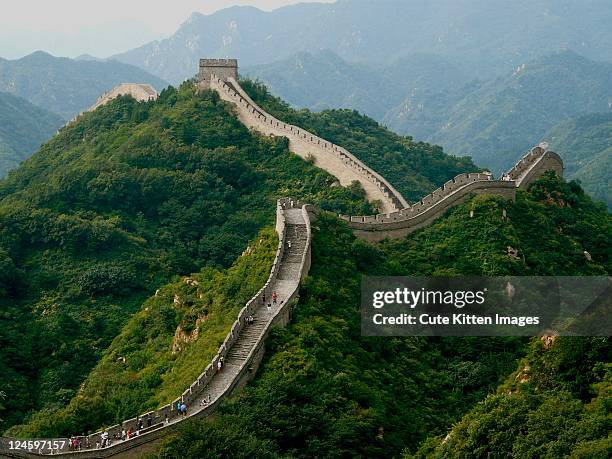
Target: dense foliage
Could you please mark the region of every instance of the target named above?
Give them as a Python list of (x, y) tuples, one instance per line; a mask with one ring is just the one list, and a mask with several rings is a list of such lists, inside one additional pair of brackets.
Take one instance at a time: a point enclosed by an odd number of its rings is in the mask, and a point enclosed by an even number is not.
[[(279, 455), (298, 457), (397, 456), (401, 454), (461, 454), (462, 448), (507, 454), (536, 448), (544, 454), (576, 449), (602, 451), (606, 448), (604, 426), (608, 341), (560, 338), (552, 349), (518, 338), (369, 338), (360, 335), (359, 286), (362, 275), (609, 275), (612, 262), (612, 220), (603, 205), (593, 203), (576, 182), (567, 183), (549, 174), (512, 202), (490, 196), (475, 196), (427, 227), (405, 238), (373, 245), (357, 239), (333, 213), (371, 213), (360, 186), (333, 187), (334, 178), (287, 151), (287, 140), (256, 136), (239, 123), (229, 107), (214, 92), (198, 92), (188, 83), (178, 89), (168, 88), (156, 102), (140, 103), (123, 96), (63, 130), (0, 184), (0, 330), (1, 418), (11, 434), (28, 436), (67, 435), (86, 432), (169, 402), (184, 390), (208, 363), (240, 309), (267, 276), (277, 240), (271, 229), (275, 200), (284, 194), (302, 198), (330, 211), (314, 223), (313, 262), (289, 327), (273, 331), (259, 375), (239, 396), (225, 402), (212, 420), (190, 422), (162, 446), (158, 457), (264, 457)], [(329, 111), (318, 114), (292, 110), (256, 84), (245, 82), (246, 88), (266, 110), (344, 146), (391, 179), (408, 196), (420, 196), (457, 173), (475, 168), (471, 162), (445, 156), (439, 149), (391, 134), (370, 120), (350, 111)], [(559, 410), (554, 427), (567, 420), (568, 434), (559, 440), (555, 437), (562, 429), (541, 424), (552, 408)], [(495, 443), (505, 435), (506, 419), (517, 419), (511, 443)], [(528, 385), (514, 382), (528, 364)], [(445, 443), (441, 438), (458, 421), (458, 428)], [(507, 255), (508, 245), (518, 249), (518, 257)], [(508, 377), (522, 357), (519, 373)]]
[(0, 178), (4, 177), (9, 170), (14, 168), (36, 150), (44, 142), (52, 136), (63, 123), (62, 119), (58, 116), (41, 108), (35, 106), (25, 100), (0, 91)]
[(580, 181), (581, 185), (593, 196), (606, 202), (608, 208), (612, 210), (612, 113), (600, 113), (587, 115), (563, 121), (557, 125), (544, 136), (544, 140), (548, 141), (553, 149), (563, 157), (567, 175)]
[(26, 426), (12, 429), (9, 433), (29, 438), (37, 436), (50, 437), (66, 436), (95, 430), (105, 425), (113, 425), (173, 401), (180, 394), (201, 374), (205, 365), (211, 361), (243, 306), (261, 287), (268, 277), (278, 242), (277, 235), (270, 230), (264, 230), (229, 270), (206, 268), (200, 272), (176, 281), (158, 290), (129, 321), (105, 352), (103, 357), (84, 382), (75, 398), (66, 407), (56, 407), (38, 412)]
[(265, 85), (244, 80), (241, 85), (259, 106), (274, 116), (286, 122), (297, 125), (347, 149), (366, 164), (381, 174), (408, 200), (418, 200), (426, 194), (458, 174), (478, 170), (469, 158), (459, 158), (446, 155), (440, 147), (420, 142), (413, 142), (412, 138), (399, 136), (389, 131), (370, 118), (350, 110), (328, 110), (318, 113), (314, 113), (307, 110), (295, 110), (281, 100), (270, 95)]
[(509, 376), (505, 384), (501, 386), (497, 393), (486, 398), (456, 424), (445, 438), (429, 438), (413, 457), (466, 457), (465, 452), (470, 451), (470, 457), (545, 457), (608, 458), (612, 447), (612, 439), (610, 425), (610, 398), (612, 394), (612, 367), (610, 363), (612, 347), (608, 338), (601, 337), (585, 338), (560, 337), (549, 346), (540, 340), (533, 340), (528, 354), (516, 372)]
[(355, 213), (372, 212), (359, 187), (331, 187), (334, 178), (287, 152), (286, 140), (259, 137), (249, 132), (214, 92), (197, 93), (188, 83), (179, 90), (168, 88), (156, 102), (140, 103), (124, 96), (88, 115), (63, 130), (0, 184), (0, 268), (0, 371), (2, 377), (0, 390), (8, 394), (1, 415), (4, 429), (21, 420), (34, 409), (66, 406), (105, 350), (146, 298), (176, 275), (185, 275), (205, 267), (229, 267), (261, 228), (274, 222), (276, 198), (292, 194), (338, 212)]
[[(368, 338), (360, 335), (359, 286), (361, 275), (537, 274), (558, 273), (584, 275), (610, 272), (612, 220), (602, 207), (593, 204), (576, 184), (567, 184), (549, 176), (538, 183), (530, 193), (521, 193), (515, 204), (496, 197), (479, 196), (451, 210), (446, 217), (405, 239), (374, 246), (354, 238), (345, 225), (332, 217), (321, 216), (315, 226), (312, 270), (302, 289), (293, 322), (287, 329), (277, 330), (267, 344), (269, 350), (259, 375), (240, 395), (225, 404), (213, 420), (192, 422), (164, 444), (157, 457), (233, 457), (237, 450), (242, 457), (391, 457), (406, 449), (413, 452), (428, 436), (444, 434), (473, 404), (495, 390), (526, 348), (521, 338)], [(601, 370), (589, 371), (581, 381), (571, 383), (572, 376), (608, 360), (607, 341), (580, 339), (569, 340), (572, 355), (553, 359), (567, 381), (566, 390), (579, 394), (581, 386), (601, 380)], [(533, 366), (532, 380), (548, 378), (548, 366)], [(495, 419), (500, 428), (490, 434), (513, 440), (503, 430), (506, 412)], [(574, 410), (573, 402), (565, 403), (564, 393), (558, 392), (559, 412)], [(506, 254), (507, 244), (520, 248), (518, 260)], [(486, 439), (474, 438), (469, 448), (487, 448)], [(580, 247), (590, 247), (594, 261), (586, 260)], [(600, 425), (592, 431), (595, 438), (607, 435)], [(502, 209), (507, 209), (508, 219), (502, 218)], [(455, 450), (459, 457), (467, 450)], [(528, 349), (537, 347), (537, 339)], [(482, 426), (485, 435), (490, 426)]]

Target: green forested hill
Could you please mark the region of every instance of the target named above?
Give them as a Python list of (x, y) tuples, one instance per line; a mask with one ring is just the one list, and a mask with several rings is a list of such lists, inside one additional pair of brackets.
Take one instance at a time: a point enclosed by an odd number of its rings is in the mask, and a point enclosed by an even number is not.
[(38, 51), (20, 59), (14, 60), (0, 59), (0, 91), (5, 91), (28, 100), (38, 106), (55, 113), (68, 120), (93, 105), (99, 96), (119, 84), (125, 82), (150, 84), (160, 91), (168, 85), (165, 81), (150, 74), (140, 68), (114, 61), (75, 60), (61, 57), (56, 57), (42, 51)]
[(605, 201), (608, 207), (612, 210), (612, 113), (600, 113), (587, 115), (563, 121), (549, 131), (542, 139), (551, 143), (551, 147), (563, 157), (568, 176), (579, 180), (584, 188), (596, 198)]
[(63, 123), (62, 119), (53, 113), (33, 105), (26, 100), (0, 91), (0, 178), (4, 177), (9, 170), (14, 168), (52, 136)]
[(280, 99), (272, 96), (264, 85), (245, 80), (240, 84), (253, 100), (269, 113), (286, 122), (300, 126), (321, 137), (346, 148), (356, 156), (382, 175), (408, 200), (418, 200), (434, 188), (434, 184), (440, 184), (462, 172), (479, 170), (469, 158), (451, 156), (444, 153), (441, 147), (421, 142), (416, 142), (410, 137), (400, 136), (388, 130), (375, 121), (352, 110), (325, 110), (316, 114), (306, 109), (296, 110)]
[[(200, 271), (204, 267), (224, 269), (231, 265), (263, 227), (273, 223), (276, 198), (289, 195), (299, 197), (327, 209), (348, 214), (372, 213), (359, 186), (333, 187), (334, 178), (287, 151), (287, 140), (261, 137), (248, 131), (214, 92), (196, 93), (194, 87), (187, 83), (179, 89), (166, 89), (156, 102), (140, 103), (123, 97), (84, 116), (58, 134), (0, 184), (0, 264), (4, 267), (0, 281), (0, 326), (8, 332), (0, 337), (0, 372), (6, 376), (2, 389), (8, 396), (0, 417), (5, 420), (3, 428), (24, 420), (33, 410), (64, 408), (113, 341), (146, 299), (176, 276)], [(426, 177), (415, 170), (403, 178), (405, 189), (430, 191), (459, 172), (475, 167), (470, 163), (446, 157), (441, 151), (391, 134), (368, 119), (350, 112), (338, 112), (327, 132), (340, 134), (347, 143), (354, 129), (354, 138), (363, 143), (362, 125), (368, 127), (367, 145), (374, 145), (378, 137), (385, 150), (367, 151), (364, 160), (373, 162), (396, 151), (424, 162), (430, 155), (433, 159)], [(123, 411), (105, 411), (99, 421), (159, 400), (153, 389), (145, 399), (126, 402)], [(326, 124), (325, 115), (309, 114), (309, 121)], [(96, 421), (80, 419), (88, 426)]]
[[(399, 456), (403, 451), (414, 452), (429, 438), (428, 445), (500, 386), (530, 350), (522, 338), (364, 338), (360, 333), (359, 284), (362, 275), (452, 275), (456, 274), (571, 275), (610, 274), (612, 261), (612, 220), (602, 205), (594, 204), (578, 185), (547, 176), (512, 203), (497, 197), (478, 196), (455, 208), (430, 226), (400, 240), (374, 245), (358, 240), (334, 213), (371, 213), (359, 186), (331, 187), (336, 179), (287, 151), (287, 140), (259, 136), (247, 130), (213, 91), (198, 93), (186, 83), (179, 89), (167, 88), (156, 102), (139, 103), (123, 96), (65, 128), (0, 184), (0, 369), (4, 398), (0, 414), (7, 434), (33, 437), (90, 431), (171, 401), (206, 366), (242, 305), (262, 283), (268, 272), (277, 240), (272, 229), (275, 198), (291, 194), (330, 211), (314, 223), (312, 268), (288, 328), (273, 332), (259, 376), (236, 398), (225, 403), (212, 420), (192, 422), (163, 445), (159, 457), (233, 457), (238, 450), (244, 457)], [(408, 196), (420, 196), (460, 172), (474, 169), (473, 163), (444, 155), (440, 149), (392, 134), (372, 121), (351, 111), (297, 112), (267, 95), (262, 87), (246, 82), (245, 87), (266, 109), (346, 147), (387, 176)], [(518, 260), (505, 254), (508, 244), (519, 250)], [(593, 374), (587, 384), (602, 384), (599, 372)]]
[[(562, 274), (587, 275), (609, 273), (612, 266), (612, 219), (601, 206), (595, 205), (575, 183), (567, 184), (549, 176), (541, 181), (528, 193), (520, 192), (516, 204), (495, 197), (479, 196), (457, 207), (432, 225), (403, 239), (374, 246), (354, 238), (344, 224), (332, 216), (318, 218), (314, 235), (312, 269), (302, 290), (292, 323), (285, 329), (275, 331), (257, 378), (235, 399), (225, 403), (212, 420), (193, 422), (165, 442), (157, 457), (241, 457), (398, 457), (403, 451), (414, 452), (426, 438), (446, 434), (463, 413), (505, 381), (523, 355), (529, 358), (539, 339), (530, 343), (520, 338), (369, 338), (361, 336), (359, 304), (360, 277), (366, 275), (539, 275)], [(610, 344), (607, 339), (572, 338), (559, 341), (568, 344), (553, 352), (545, 365), (532, 365), (532, 380), (548, 378), (551, 366), (564, 376), (567, 391), (608, 394), (611, 387), (602, 366), (609, 361)], [(453, 457), (488, 457), (483, 452), (495, 438), (515, 441), (505, 430), (507, 417), (520, 409), (508, 407), (514, 411), (495, 413), (495, 421), (479, 423), (466, 450), (457, 448)], [(560, 392), (547, 406), (559, 412), (554, 421), (579, 408), (552, 380), (549, 387)], [(591, 430), (580, 431), (575, 438), (599, 441), (607, 436), (598, 413)], [(550, 438), (564, 434), (558, 423), (552, 425), (541, 419), (541, 432)], [(509, 258), (505, 250), (509, 244), (519, 249), (519, 259)], [(582, 254), (585, 248), (595, 255), (590, 263)], [(487, 417), (488, 400), (479, 413)], [(502, 208), (507, 210), (508, 220), (502, 219)]]
[(610, 112), (612, 97), (612, 64), (604, 62), (594, 62), (571, 51), (563, 51), (532, 61), (527, 61), (502, 77), (492, 80), (471, 84), (458, 90), (446, 91), (421, 97), (410, 97), (385, 117), (384, 122), (398, 132), (408, 134), (420, 139), (441, 144), (451, 153), (470, 155), (479, 164), (496, 172), (509, 169), (532, 145), (537, 144), (545, 133), (562, 120), (589, 113)]
[(7, 394), (1, 417), (6, 428), (36, 407), (65, 406), (90, 370), (145, 298), (177, 275), (198, 271), (203, 267), (228, 267), (263, 226), (273, 223), (276, 198), (289, 194), (350, 213), (371, 212), (358, 188), (329, 187), (335, 179), (288, 152), (284, 139), (261, 138), (250, 133), (213, 92), (197, 95), (189, 84), (180, 90), (168, 89), (155, 103), (139, 104), (129, 98), (120, 98), (64, 129), (0, 185), (0, 292), (0, 372), (4, 375), (1, 390)]
[(446, 437), (429, 438), (412, 458), (435, 458), (462, 457), (467, 450), (475, 457), (547, 457), (608, 458), (612, 449), (612, 437), (610, 431), (610, 398), (612, 394), (612, 368), (610, 361), (612, 349), (608, 338), (600, 337), (582, 338), (562, 337), (556, 339), (551, 346), (540, 340), (533, 339), (527, 354), (516, 371), (510, 375), (496, 393), (487, 397), (457, 423)]

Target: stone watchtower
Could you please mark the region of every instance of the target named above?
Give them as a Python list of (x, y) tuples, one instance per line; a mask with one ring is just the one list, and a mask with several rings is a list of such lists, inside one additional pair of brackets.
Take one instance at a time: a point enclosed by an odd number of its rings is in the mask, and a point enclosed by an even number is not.
[(215, 75), (224, 81), (226, 81), (231, 77), (237, 80), (238, 76), (238, 63), (236, 59), (200, 59), (198, 77), (198, 86), (202, 89), (206, 89), (210, 87), (211, 74)]

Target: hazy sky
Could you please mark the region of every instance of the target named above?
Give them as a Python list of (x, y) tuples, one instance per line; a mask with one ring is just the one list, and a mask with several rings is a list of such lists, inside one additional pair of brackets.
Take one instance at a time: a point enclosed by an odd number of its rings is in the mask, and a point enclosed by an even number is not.
[(173, 33), (181, 23), (185, 21), (191, 13), (196, 11), (207, 14), (234, 5), (251, 5), (268, 11), (285, 5), (301, 2), (299, 0), (18, 0), (4, 3), (0, 10), (0, 57), (11, 59), (17, 58), (37, 50), (43, 50), (55, 55), (74, 57), (86, 53), (100, 57), (104, 57), (133, 48), (155, 39), (163, 38)]

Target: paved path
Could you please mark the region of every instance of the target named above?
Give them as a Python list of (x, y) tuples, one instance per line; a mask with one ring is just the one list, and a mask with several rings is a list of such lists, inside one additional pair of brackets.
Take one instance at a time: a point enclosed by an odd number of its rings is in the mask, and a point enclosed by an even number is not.
[[(139, 435), (129, 440), (117, 442), (105, 448), (76, 451), (70, 451), (66, 445), (60, 450), (53, 450), (53, 457), (98, 458), (120, 455), (123, 457), (139, 457), (146, 444), (157, 441), (165, 432), (171, 430), (185, 420), (194, 417), (210, 415), (224, 398), (228, 396), (245, 376), (245, 371), (250, 372), (249, 366), (258, 364), (256, 355), (264, 341), (267, 333), (281, 313), (286, 312), (290, 302), (295, 296), (304, 270), (309, 267), (304, 265), (309, 248), (309, 229), (305, 214), (300, 207), (290, 208), (290, 200), (286, 200), (286, 207), (280, 207), (284, 223), (284, 237), (280, 242), (282, 249), (276, 254), (282, 253), (271, 276), (271, 283), (267, 284), (266, 303), (261, 296), (261, 291), (250, 312), (254, 319), (253, 324), (245, 325), (225, 355), (223, 368), (212, 377), (200, 392), (192, 397), (186, 396), (190, 407), (188, 416), (177, 416), (175, 403), (169, 411), (161, 409), (154, 413), (154, 425), (141, 431)], [(11, 440), (3, 437), (0, 441), (0, 458), (37, 457), (42, 456), (34, 448), (26, 449), (9, 449)], [(89, 436), (92, 446), (100, 440), (99, 433)], [(50, 439), (46, 441), (63, 441), (67, 439)], [(43, 453), (48, 456), (51, 451), (47, 448)], [(276, 293), (276, 302), (273, 301), (272, 293)], [(146, 415), (140, 417), (146, 420)]]
[[(250, 109), (253, 105), (245, 106), (241, 101), (241, 97), (234, 94), (213, 80), (211, 87), (216, 90), (223, 99), (235, 105), (237, 109), (237, 114), (241, 122), (248, 127), (266, 135), (285, 137), (289, 139), (289, 150), (308, 161), (312, 157), (316, 166), (334, 175), (343, 186), (348, 186), (354, 181), (360, 182), (370, 202), (379, 202), (379, 213), (388, 213), (398, 209), (402, 206), (395, 203), (390, 194), (385, 194), (376, 181), (353, 168), (348, 166), (330, 147), (302, 138), (298, 134), (302, 129), (282, 123), (282, 125), (272, 125), (263, 121), (258, 115), (262, 115), (269, 119), (273, 118), (259, 107), (255, 105), (257, 113), (253, 113)], [(231, 89), (243, 92), (236, 82), (231, 82)], [(289, 130), (283, 126), (288, 126), (293, 130)]]

